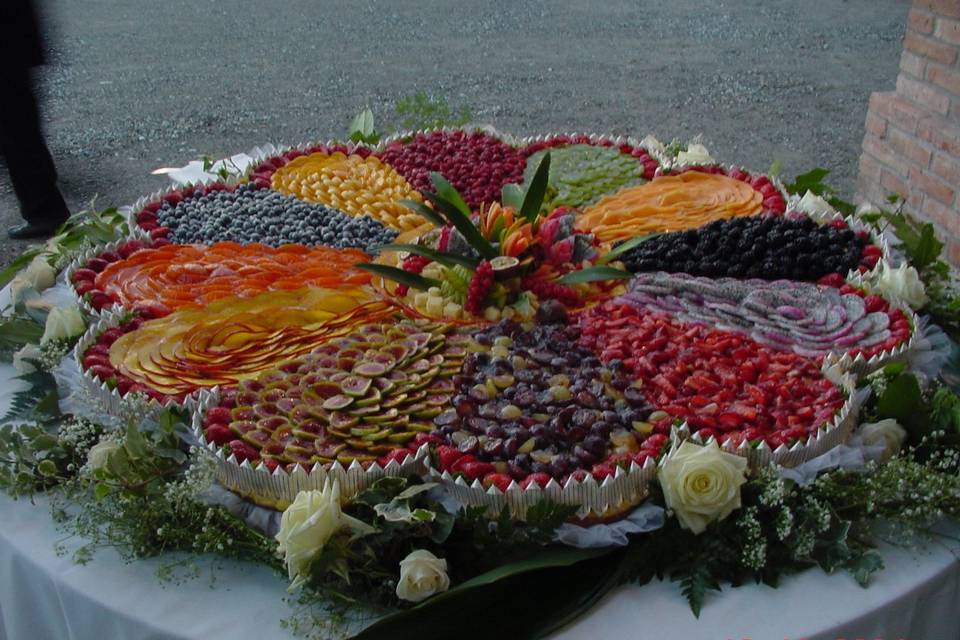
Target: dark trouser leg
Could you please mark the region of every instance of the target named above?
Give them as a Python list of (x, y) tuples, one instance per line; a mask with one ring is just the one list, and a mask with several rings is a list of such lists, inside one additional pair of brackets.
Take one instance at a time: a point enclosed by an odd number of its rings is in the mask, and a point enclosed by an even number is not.
[(5, 86), (5, 94), (0, 100), (0, 153), (4, 156), (15, 192), (20, 204), (21, 214), (29, 223), (46, 226), (54, 226), (64, 221), (68, 215), (68, 209), (56, 184), (57, 176), (54, 164), (43, 137), (29, 69), (8, 69), (0, 70), (0, 78)]

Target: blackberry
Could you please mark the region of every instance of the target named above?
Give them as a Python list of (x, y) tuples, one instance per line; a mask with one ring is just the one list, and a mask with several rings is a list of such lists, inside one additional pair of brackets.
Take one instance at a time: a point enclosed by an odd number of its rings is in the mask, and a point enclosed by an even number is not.
[(709, 277), (738, 277), (816, 281), (826, 274), (836, 272), (844, 273), (859, 266), (863, 250), (863, 243), (852, 230), (819, 225), (807, 217), (795, 219), (767, 217), (743, 217), (730, 220), (718, 220), (697, 229), (662, 234), (640, 245), (622, 256), (622, 261), (631, 272), (657, 271), (680, 272)]

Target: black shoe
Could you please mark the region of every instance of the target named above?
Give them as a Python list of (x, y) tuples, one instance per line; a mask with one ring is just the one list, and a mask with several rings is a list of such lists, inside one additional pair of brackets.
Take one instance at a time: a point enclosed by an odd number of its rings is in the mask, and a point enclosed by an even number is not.
[(25, 223), (8, 229), (8, 237), (11, 239), (28, 239), (52, 236), (61, 223), (59, 222), (53, 225), (43, 224)]

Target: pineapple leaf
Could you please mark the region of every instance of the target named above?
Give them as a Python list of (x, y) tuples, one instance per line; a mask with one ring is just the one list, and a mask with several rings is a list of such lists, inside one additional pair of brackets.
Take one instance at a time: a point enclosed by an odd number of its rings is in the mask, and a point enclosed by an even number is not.
[(622, 270), (607, 266), (596, 266), (570, 272), (555, 281), (559, 284), (563, 284), (568, 285), (617, 279), (629, 279), (633, 277), (630, 273)]
[(524, 193), (521, 187), (516, 184), (507, 184), (502, 187), (501, 200), (503, 205), (507, 206), (519, 211), (523, 204)]
[(469, 218), (472, 212), (459, 193), (439, 172), (431, 172), (431, 180), (436, 190), (436, 194), (454, 206), (464, 215)]
[(469, 215), (464, 213), (456, 206), (437, 194), (427, 192), (423, 195), (432, 202), (437, 208), (460, 233), (464, 238), (483, 258), (491, 259), (497, 256), (498, 252), (485, 237), (484, 238), (476, 226), (470, 219)]
[(550, 163), (551, 159), (549, 150), (544, 155), (540, 162), (523, 198), (522, 204), (520, 208), (520, 215), (529, 222), (532, 223), (537, 219), (546, 194), (549, 178)]
[(476, 268), (478, 264), (477, 260), (468, 257), (440, 251), (420, 245), (410, 244), (389, 244), (381, 246), (381, 250), (404, 252), (404, 251), (424, 257), (448, 267), (452, 267), (456, 265), (460, 265), (472, 270)]
[(657, 236), (662, 234), (657, 232), (643, 235), (643, 236), (636, 237), (617, 246), (598, 260), (598, 264), (606, 264), (610, 262), (639, 245)]
[(408, 272), (401, 269), (384, 265), (369, 263), (357, 263), (355, 267), (371, 272), (383, 278), (397, 282), (419, 290), (426, 290), (434, 286), (439, 287), (441, 283), (439, 281)]

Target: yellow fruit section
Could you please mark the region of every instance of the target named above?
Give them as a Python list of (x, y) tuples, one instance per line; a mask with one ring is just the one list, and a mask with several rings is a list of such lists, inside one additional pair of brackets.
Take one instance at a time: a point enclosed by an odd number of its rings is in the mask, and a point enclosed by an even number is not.
[(577, 219), (576, 228), (593, 233), (602, 243), (610, 243), (654, 232), (665, 232), (695, 228), (716, 220), (762, 213), (763, 196), (748, 184), (726, 176), (690, 171), (678, 175), (660, 177), (649, 183), (625, 189), (604, 198), (584, 211)]
[(221, 299), (203, 308), (187, 308), (158, 319), (151, 320), (115, 341), (110, 349), (110, 362), (120, 373), (167, 395), (187, 394), (201, 387), (233, 385), (295, 357), (305, 354), (330, 339), (344, 335), (360, 324), (385, 317), (392, 313), (392, 307), (375, 299), (372, 291), (366, 288), (342, 289), (337, 290), (310, 288), (290, 291), (270, 292), (245, 300), (233, 298)]
[(367, 215), (376, 219), (392, 229), (406, 231), (423, 224), (424, 219), (398, 202), (404, 198), (422, 203), (422, 197), (399, 173), (373, 156), (365, 158), (358, 155), (348, 155), (338, 152), (332, 154), (320, 152), (296, 158), (276, 171), (272, 178), (272, 188), (282, 193), (293, 195), (305, 201), (322, 203), (353, 215)]

